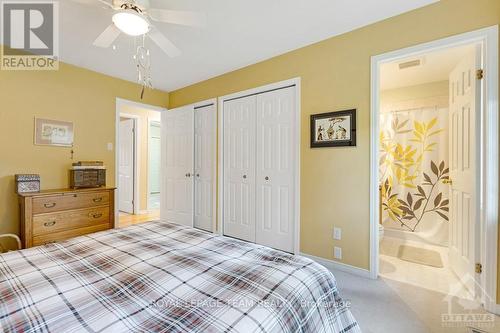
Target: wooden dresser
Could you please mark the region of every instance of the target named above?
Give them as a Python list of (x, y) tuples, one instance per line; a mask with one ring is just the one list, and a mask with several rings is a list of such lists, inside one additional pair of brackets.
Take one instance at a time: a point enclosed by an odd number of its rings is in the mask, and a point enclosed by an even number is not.
[(114, 188), (97, 188), (93, 189), (75, 189), (47, 190), (36, 193), (24, 193), (18, 195), (21, 215), (20, 227), (22, 246), (26, 248), (60, 241), (87, 234), (110, 229), (115, 227), (114, 210)]

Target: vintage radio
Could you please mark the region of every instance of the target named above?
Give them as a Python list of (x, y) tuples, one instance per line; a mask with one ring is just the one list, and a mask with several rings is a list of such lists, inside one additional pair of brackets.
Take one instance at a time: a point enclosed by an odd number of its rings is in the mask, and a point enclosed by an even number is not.
[(17, 174), (16, 176), (15, 174), (16, 189), (16, 193), (28, 193), (39, 192), (40, 190), (40, 176), (37, 174)]
[(106, 171), (105, 167), (101, 167), (97, 166), (93, 167), (91, 166), (85, 167), (81, 167), (75, 166), (70, 169), (70, 187), (74, 189), (83, 188), (94, 188), (99, 187), (106, 186)]

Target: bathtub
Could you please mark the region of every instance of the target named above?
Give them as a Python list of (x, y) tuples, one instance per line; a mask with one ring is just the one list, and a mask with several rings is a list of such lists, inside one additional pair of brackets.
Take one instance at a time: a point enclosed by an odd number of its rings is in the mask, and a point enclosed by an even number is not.
[(394, 222), (388, 218), (383, 220), (384, 232), (384, 237), (396, 238), (404, 240), (413, 241), (429, 244), (431, 245), (448, 246), (449, 234), (449, 222), (438, 219), (432, 218), (422, 221), (415, 232), (408, 231), (403, 229)]

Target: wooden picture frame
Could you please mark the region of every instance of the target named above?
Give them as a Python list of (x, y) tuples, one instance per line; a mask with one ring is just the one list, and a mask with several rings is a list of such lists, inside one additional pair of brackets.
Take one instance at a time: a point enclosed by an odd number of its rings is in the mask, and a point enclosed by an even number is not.
[(72, 122), (67, 122), (63, 121), (35, 118), (34, 145), (43, 145), (65, 147), (73, 147), (74, 139), (74, 126)]
[(351, 147), (356, 146), (356, 109), (347, 110), (318, 114), (311, 115), (310, 128), (310, 148), (333, 147), (342, 147), (346, 146)]

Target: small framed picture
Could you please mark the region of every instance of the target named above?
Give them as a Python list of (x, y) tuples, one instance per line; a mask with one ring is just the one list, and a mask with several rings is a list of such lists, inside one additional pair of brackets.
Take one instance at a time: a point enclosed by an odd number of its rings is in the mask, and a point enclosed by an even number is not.
[(73, 123), (55, 120), (51, 120), (45, 119), (35, 118), (35, 122), (34, 145), (47, 145), (54, 146), (71, 147), (73, 146), (74, 134)]
[(356, 146), (356, 109), (348, 110), (319, 114), (311, 115), (311, 148), (326, 147)]

